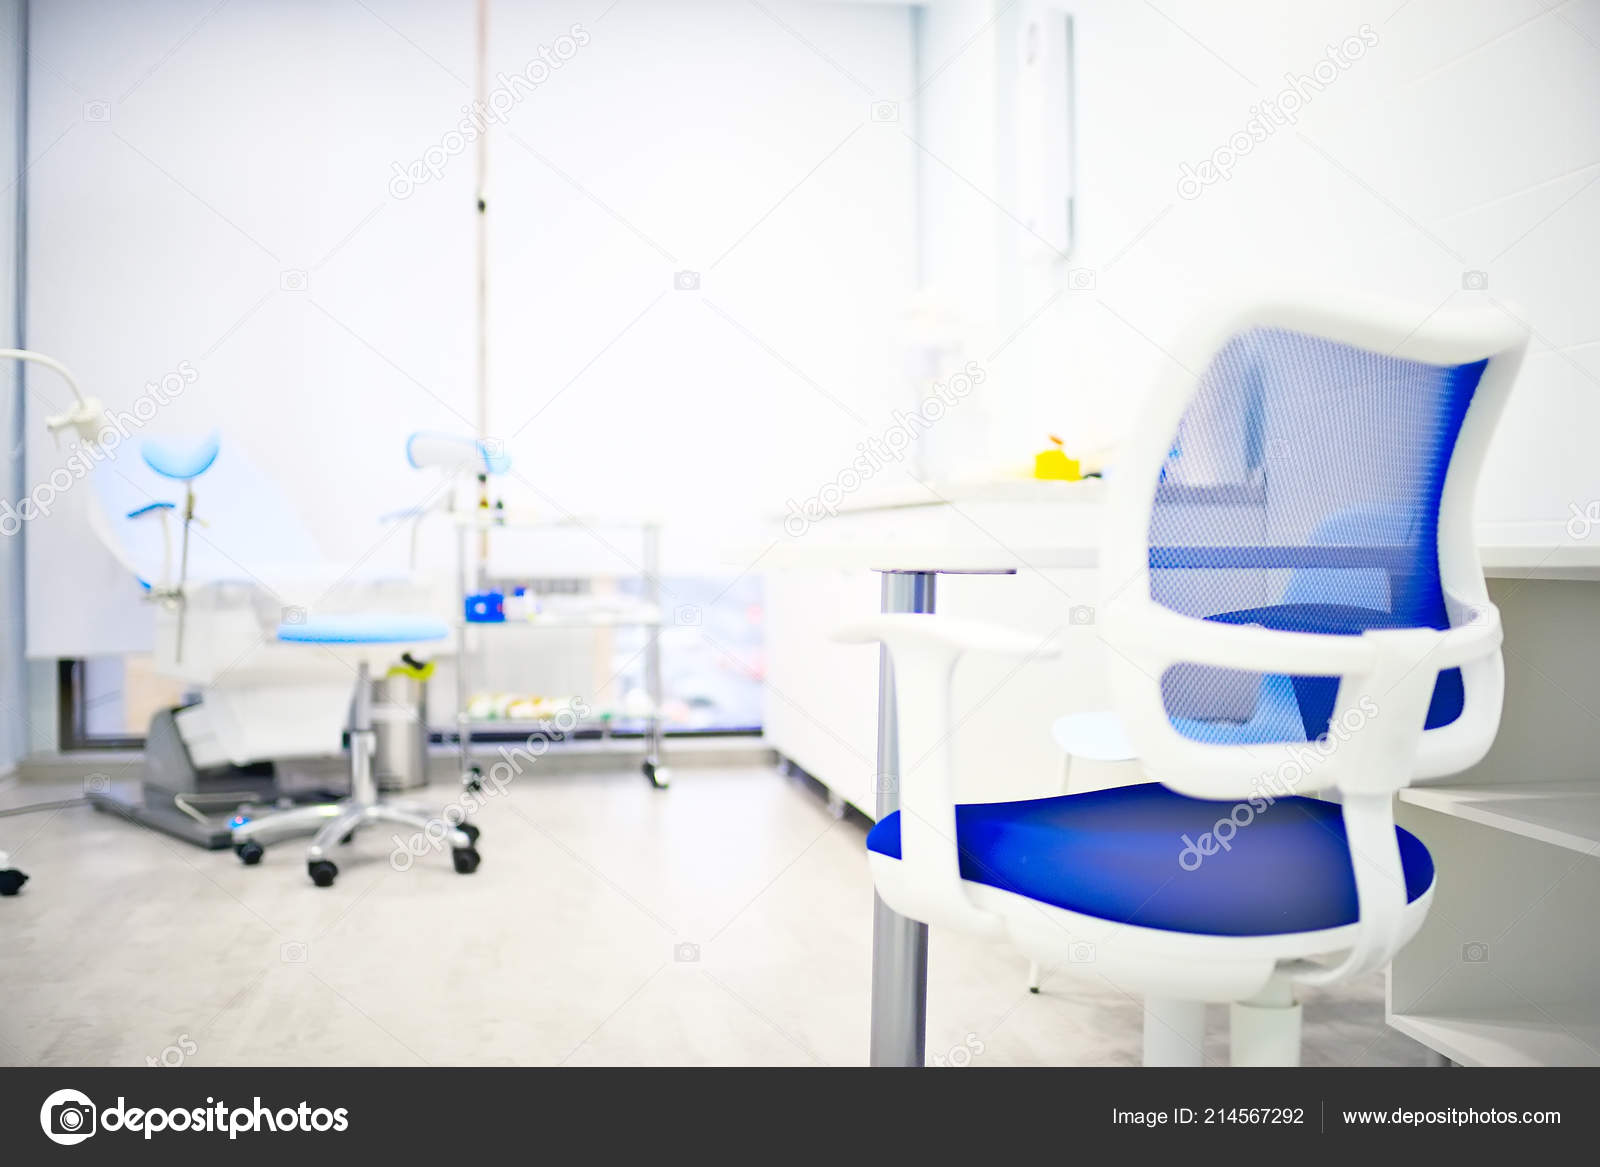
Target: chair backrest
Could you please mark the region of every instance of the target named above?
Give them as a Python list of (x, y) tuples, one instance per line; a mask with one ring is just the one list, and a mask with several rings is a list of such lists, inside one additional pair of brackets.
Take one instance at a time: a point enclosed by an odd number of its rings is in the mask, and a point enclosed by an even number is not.
[[(1427, 310), (1339, 309), (1287, 300), (1254, 307), (1212, 330), (1209, 361), (1198, 375), (1176, 377), (1158, 391), (1116, 468), (1104, 585), (1125, 599), (1211, 622), (1341, 637), (1392, 629), (1447, 629), (1488, 598), (1476, 551), (1471, 512), (1478, 470), (1526, 338), (1502, 315), (1427, 318)], [(1174, 769), (1201, 758), (1215, 780), (1187, 791), (1225, 797), (1246, 793), (1223, 773), (1260, 775), (1282, 758), (1350, 728), (1331, 724), (1341, 677), (1272, 674), (1177, 660), (1152, 679), (1129, 676), (1130, 661), (1112, 653), (1120, 698), (1146, 706), (1129, 719), (1136, 747)], [(1483, 756), (1498, 724), (1503, 682), (1499, 655), (1460, 667), (1436, 670), (1414, 776), (1453, 773)], [(1302, 789), (1327, 783), (1301, 774)], [(1218, 764), (1231, 751), (1238, 765)]]
[[(236, 441), (213, 450), (194, 478), (197, 516), (207, 524), (190, 541), (189, 580), (195, 584), (226, 580), (248, 582), (270, 569), (326, 563), (327, 557), (273, 476), (259, 469)], [(179, 472), (195, 469), (198, 460), (185, 465), (157, 456), (161, 470), (146, 457), (146, 448), (135, 451), (126, 445), (96, 464), (90, 478), (95, 500), (89, 516), (91, 528), (117, 559), (146, 586), (159, 582), (164, 560), (168, 560), (182, 523), (182, 481), (193, 476)], [(138, 514), (157, 502), (174, 502), (180, 507), (167, 516), (172, 526), (165, 537), (158, 517)]]

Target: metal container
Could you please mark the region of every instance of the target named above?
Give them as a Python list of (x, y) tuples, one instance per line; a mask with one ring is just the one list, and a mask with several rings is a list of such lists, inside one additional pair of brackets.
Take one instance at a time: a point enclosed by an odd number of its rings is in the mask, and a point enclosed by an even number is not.
[(374, 773), (379, 790), (390, 791), (410, 790), (426, 785), (428, 778), (428, 726), (425, 681), (399, 672), (373, 682), (372, 718), (375, 734)]

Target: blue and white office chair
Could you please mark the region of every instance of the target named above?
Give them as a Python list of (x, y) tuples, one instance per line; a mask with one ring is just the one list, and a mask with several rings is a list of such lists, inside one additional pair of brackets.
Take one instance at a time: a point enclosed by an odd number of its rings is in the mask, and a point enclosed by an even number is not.
[[(1146, 1064), (1201, 1064), (1205, 1002), (1230, 1002), (1234, 1064), (1298, 1064), (1300, 1025), (1297, 986), (1330, 984), (1384, 967), (1420, 927), (1433, 896), (1434, 866), (1424, 845), (1393, 822), (1393, 795), (1410, 782), (1459, 772), (1484, 756), (1497, 730), (1503, 687), (1498, 613), (1489, 599), (1473, 537), (1472, 504), (1480, 466), (1527, 339), (1500, 315), (1434, 316), (1275, 302), (1229, 318), (1203, 350), (1214, 354), (1199, 381), (1177, 375), (1157, 390), (1115, 469), (1102, 566), (1102, 620), (1118, 713), (1152, 783), (1022, 802), (954, 805), (950, 767), (951, 672), (965, 650), (1034, 654), (1032, 638), (926, 615), (885, 615), (847, 630), (844, 639), (884, 641), (893, 652), (902, 760), (925, 759), (901, 779), (901, 809), (878, 822), (867, 839), (875, 882), (885, 903), (912, 919), (1010, 941), (1029, 957), (1145, 997)], [(1336, 790), (1340, 804), (1304, 796)]]

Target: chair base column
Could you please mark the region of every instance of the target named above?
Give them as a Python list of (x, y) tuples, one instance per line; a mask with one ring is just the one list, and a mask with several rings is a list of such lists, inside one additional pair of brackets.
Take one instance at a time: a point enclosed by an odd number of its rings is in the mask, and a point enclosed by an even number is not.
[(1203, 1002), (1154, 997), (1148, 997), (1144, 1004), (1143, 1045), (1143, 1064), (1147, 1066), (1202, 1066), (1205, 1034), (1205, 1006)]
[(1261, 994), (1247, 1002), (1235, 1002), (1230, 1007), (1230, 1049), (1232, 1066), (1293, 1067), (1300, 1064), (1302, 1024), (1302, 1006), (1295, 1002), (1292, 986), (1276, 977)]

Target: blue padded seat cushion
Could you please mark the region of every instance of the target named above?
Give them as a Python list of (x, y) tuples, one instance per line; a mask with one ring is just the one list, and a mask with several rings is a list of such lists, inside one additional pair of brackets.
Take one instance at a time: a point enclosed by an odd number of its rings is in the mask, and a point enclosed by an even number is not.
[[(1016, 802), (968, 804), (956, 806), (960, 874), (964, 880), (999, 888), (1057, 907), (1106, 920), (1173, 932), (1236, 936), (1280, 935), (1351, 925), (1358, 919), (1357, 897), (1340, 806), (1307, 797), (1285, 797), (1254, 811), (1251, 803), (1190, 799), (1158, 784), (1148, 783), (1080, 794)], [(1409, 902), (1421, 897), (1433, 882), (1433, 862), (1424, 844), (1409, 832), (1396, 827)], [(1227, 847), (1203, 856), (1187, 854), (1185, 838), (1198, 844), (1239, 806), (1253, 809), (1253, 819), (1233, 831)], [(899, 811), (878, 821), (867, 837), (868, 849), (897, 860), (902, 855)]]
[(448, 626), (439, 621), (413, 615), (401, 614), (362, 613), (331, 615), (306, 621), (281, 623), (276, 631), (279, 641), (295, 643), (340, 644), (375, 644), (421, 642), (444, 639), (448, 634)]

